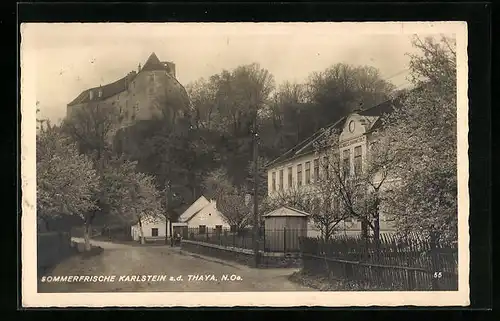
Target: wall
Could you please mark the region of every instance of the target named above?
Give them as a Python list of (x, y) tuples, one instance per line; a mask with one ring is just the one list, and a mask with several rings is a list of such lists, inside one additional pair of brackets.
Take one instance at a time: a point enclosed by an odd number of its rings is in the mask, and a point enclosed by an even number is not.
[[(182, 240), (181, 245), (181, 250), (188, 252), (207, 256), (234, 262), (252, 267), (255, 267), (255, 257), (252, 250), (229, 248), (213, 244), (210, 244), (196, 241), (186, 240)], [(293, 267), (296, 268), (301, 267), (302, 263), (301, 257), (298, 255), (290, 255), (267, 253), (261, 252), (259, 268), (289, 268)]]
[[(146, 238), (152, 238), (152, 228), (158, 228), (158, 238), (164, 238), (167, 232), (168, 237), (169, 236), (170, 236), (166, 230), (166, 223), (164, 222), (147, 222), (147, 221), (142, 223), (144, 236)], [(138, 224), (133, 226), (132, 225), (131, 232), (132, 236), (135, 241), (141, 240), (140, 239), (140, 228)]]

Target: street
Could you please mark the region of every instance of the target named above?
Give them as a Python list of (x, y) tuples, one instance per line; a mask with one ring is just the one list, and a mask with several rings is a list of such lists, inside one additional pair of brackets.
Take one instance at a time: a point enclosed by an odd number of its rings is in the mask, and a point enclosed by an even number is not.
[[(311, 291), (312, 289), (294, 283), (288, 280), (288, 276), (298, 269), (255, 269), (229, 262), (213, 260), (191, 255), (178, 249), (167, 246), (139, 246), (92, 241), (93, 245), (103, 246), (104, 250), (100, 255), (88, 258), (83, 258), (77, 255), (62, 262), (51, 271), (45, 275), (45, 282), (39, 281), (38, 293), (55, 292), (159, 292), (163, 291), (210, 292), (269, 291)], [(53, 278), (68, 276), (77, 280), (53, 282)], [(105, 277), (109, 277), (103, 282), (93, 282), (91, 277)], [(110, 281), (111, 276), (115, 276), (114, 281)], [(90, 277), (85, 281), (85, 275)]]

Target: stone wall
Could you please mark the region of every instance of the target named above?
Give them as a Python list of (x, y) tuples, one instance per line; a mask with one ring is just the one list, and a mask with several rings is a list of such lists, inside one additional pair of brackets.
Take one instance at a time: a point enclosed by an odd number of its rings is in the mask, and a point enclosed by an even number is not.
[[(253, 250), (221, 246), (202, 242), (187, 240), (182, 240), (181, 245), (181, 250), (189, 252), (234, 262), (252, 267), (254, 266), (255, 259)], [(302, 264), (302, 261), (299, 255), (295, 254), (272, 253), (264, 252), (260, 252), (260, 257), (259, 268), (300, 268)]]

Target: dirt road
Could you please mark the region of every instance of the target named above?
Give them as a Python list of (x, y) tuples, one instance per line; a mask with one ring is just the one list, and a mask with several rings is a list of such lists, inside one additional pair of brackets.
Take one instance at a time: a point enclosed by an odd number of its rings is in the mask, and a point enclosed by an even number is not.
[[(75, 256), (63, 261), (45, 276), (44, 282), (39, 281), (38, 292), (128, 292), (163, 291), (185, 291), (189, 292), (210, 291), (238, 292), (243, 291), (311, 291), (312, 289), (294, 283), (288, 280), (288, 276), (297, 269), (256, 269), (232, 263), (227, 264), (192, 256), (177, 249), (166, 246), (137, 246), (96, 241), (91, 242), (104, 248), (104, 252), (97, 256), (86, 258)], [(54, 281), (58, 276), (60, 281)], [(64, 281), (65, 276), (69, 278)]]

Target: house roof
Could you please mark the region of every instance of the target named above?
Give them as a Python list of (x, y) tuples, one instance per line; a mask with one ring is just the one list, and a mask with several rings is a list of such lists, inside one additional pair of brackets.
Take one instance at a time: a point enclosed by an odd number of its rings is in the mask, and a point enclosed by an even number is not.
[(217, 209), (214, 202), (208, 202), (210, 203), (206, 204), (196, 211), (186, 219), (181, 222), (188, 222), (197, 215), (208, 208), (210, 205), (214, 204), (214, 208), (213, 209), (225, 219), (226, 219), (225, 215)]
[[(90, 91), (95, 91), (92, 101), (100, 101), (113, 96), (119, 93), (124, 91), (128, 89), (128, 84), (139, 74), (135, 71), (131, 71), (128, 75), (112, 83), (101, 86), (90, 88), (85, 90), (72, 101), (67, 105), (70, 106), (78, 104), (90, 102)], [(144, 65), (140, 70), (139, 73), (143, 71), (148, 71), (163, 70), (167, 71), (167, 67), (158, 58), (154, 52), (149, 56), (149, 57)], [(97, 96), (100, 89), (102, 93), (101, 97)]]
[(210, 204), (210, 201), (209, 201), (202, 195), (181, 214), (179, 218), (179, 221), (186, 222), (188, 221), (195, 215), (204, 207), (209, 204)]
[(306, 212), (299, 210), (289, 206), (283, 206), (265, 215), (262, 216), (264, 217), (308, 217), (310, 214)]
[(361, 116), (374, 117), (379, 117), (369, 130), (372, 131), (382, 126), (382, 121), (380, 117), (393, 111), (394, 106), (397, 102), (394, 100), (390, 99), (374, 106), (363, 110), (355, 111), (343, 117), (337, 121), (317, 131), (311, 136), (298, 144), (277, 158), (269, 162), (264, 166), (267, 168), (284, 163), (285, 162), (296, 158), (300, 156), (309, 154), (314, 152), (314, 143), (318, 141), (328, 130), (335, 129), (341, 130), (343, 127), (349, 115), (353, 114), (357, 114)]

